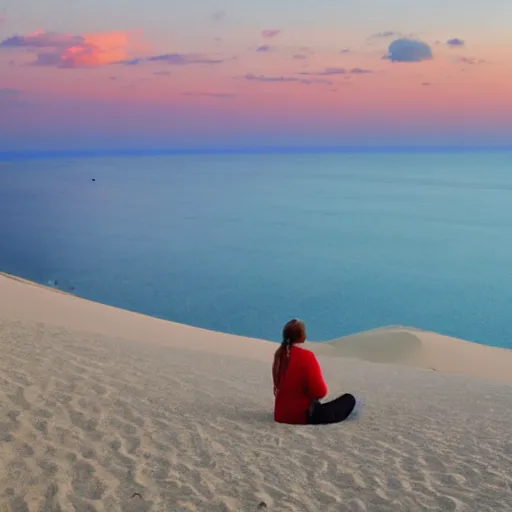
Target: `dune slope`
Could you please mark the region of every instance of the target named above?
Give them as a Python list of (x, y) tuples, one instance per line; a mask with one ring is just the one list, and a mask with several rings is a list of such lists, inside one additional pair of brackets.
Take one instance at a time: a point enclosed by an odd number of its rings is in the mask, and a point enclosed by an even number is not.
[(374, 362), (399, 364), (486, 379), (508, 382), (512, 382), (512, 350), (486, 346), (432, 332), (424, 331), (409, 327), (394, 326), (367, 331), (320, 344), (311, 344), (316, 353), (331, 356), (352, 358)]
[[(0, 510), (59, 511), (333, 511), (507, 511), (512, 509), (512, 444), (509, 433), (512, 422), (512, 385), (395, 364), (382, 364), (343, 357), (319, 356), (332, 395), (351, 390), (363, 404), (359, 414), (343, 424), (326, 427), (292, 427), (272, 422), (272, 399), (269, 363), (275, 344), (213, 333), (120, 311), (0, 276)], [(344, 354), (335, 341), (329, 348)]]

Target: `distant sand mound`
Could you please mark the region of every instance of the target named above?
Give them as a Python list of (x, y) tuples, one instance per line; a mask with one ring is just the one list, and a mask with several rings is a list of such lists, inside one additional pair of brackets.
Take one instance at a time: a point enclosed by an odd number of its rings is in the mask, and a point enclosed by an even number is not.
[(512, 382), (512, 350), (487, 346), (431, 332), (403, 326), (391, 326), (367, 331), (321, 343), (308, 343), (308, 347), (320, 356), (343, 357), (378, 363), (399, 364), (492, 380)]
[(354, 358), (372, 362), (387, 363), (406, 362), (410, 361), (412, 357), (416, 356), (422, 351), (422, 341), (414, 332), (400, 328), (383, 328), (359, 333), (340, 338), (321, 344), (319, 355), (324, 349), (326, 355), (334, 355), (340, 357)]

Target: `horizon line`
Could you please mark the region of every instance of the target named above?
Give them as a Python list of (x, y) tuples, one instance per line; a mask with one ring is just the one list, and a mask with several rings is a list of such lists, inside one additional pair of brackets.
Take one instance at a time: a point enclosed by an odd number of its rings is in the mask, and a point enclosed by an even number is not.
[(434, 145), (430, 146), (313, 146), (309, 147), (299, 146), (292, 146), (274, 147), (270, 146), (260, 147), (232, 148), (169, 148), (142, 149), (114, 149), (38, 150), (10, 150), (0, 151), (0, 161), (23, 160), (45, 158), (88, 157), (132, 156), (169, 155), (167, 156), (191, 155), (266, 154), (308, 154), (331, 153), (427, 153), (482, 152), (489, 152), (512, 151), (512, 146), (445, 146)]

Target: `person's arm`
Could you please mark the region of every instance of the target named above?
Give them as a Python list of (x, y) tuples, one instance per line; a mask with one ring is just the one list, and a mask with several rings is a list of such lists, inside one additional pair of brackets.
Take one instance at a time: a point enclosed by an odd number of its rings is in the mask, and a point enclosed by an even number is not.
[(314, 400), (319, 400), (325, 397), (328, 391), (319, 363), (313, 352), (309, 352), (306, 362), (306, 381), (307, 393), (309, 397)]

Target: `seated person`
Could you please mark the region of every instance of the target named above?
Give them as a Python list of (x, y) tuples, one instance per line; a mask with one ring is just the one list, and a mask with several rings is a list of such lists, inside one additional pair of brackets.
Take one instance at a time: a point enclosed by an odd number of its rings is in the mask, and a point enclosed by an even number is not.
[(337, 423), (346, 419), (354, 409), (356, 401), (353, 395), (345, 394), (325, 404), (319, 401), (326, 396), (328, 391), (318, 362), (313, 352), (298, 346), (306, 341), (306, 331), (305, 324), (299, 320), (293, 319), (284, 325), (282, 343), (275, 353), (272, 371), (273, 377), (275, 402), (274, 415), (275, 422), (293, 424), (322, 424)]

